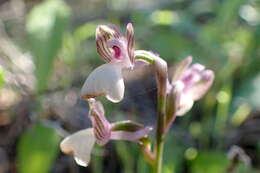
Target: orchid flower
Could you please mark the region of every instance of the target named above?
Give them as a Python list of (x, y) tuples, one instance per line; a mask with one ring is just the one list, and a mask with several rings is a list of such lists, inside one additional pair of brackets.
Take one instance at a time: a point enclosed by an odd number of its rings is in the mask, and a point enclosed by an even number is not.
[(175, 87), (175, 91), (178, 91), (179, 95), (175, 95), (177, 99), (176, 115), (179, 116), (183, 115), (189, 111), (193, 105), (194, 101), (196, 101), (203, 97), (211, 86), (213, 82), (214, 78), (214, 72), (205, 68), (204, 66), (200, 64), (196, 64), (190, 65), (192, 61), (192, 57), (190, 56), (189, 56), (180, 63), (177, 67), (173, 76), (171, 86)]
[(109, 140), (125, 140), (137, 142), (142, 138), (147, 136), (147, 134), (153, 129), (150, 127), (145, 127), (139, 124), (129, 121), (123, 121), (110, 124), (106, 119), (104, 113), (105, 115), (104, 109), (101, 103), (91, 98), (89, 101), (90, 106), (89, 117), (92, 122), (93, 128), (89, 128), (81, 130), (67, 137), (61, 142), (60, 147), (63, 152), (67, 154), (73, 155), (76, 162), (78, 164), (85, 167), (88, 166), (89, 160), (90, 162), (91, 152), (95, 144), (95, 143), (101, 146), (105, 145)]
[(104, 96), (110, 101), (115, 103), (119, 102), (123, 99), (125, 86), (122, 75), (122, 69), (129, 68), (133, 68), (135, 59), (134, 58), (134, 30), (132, 24), (128, 23), (126, 30), (126, 36), (122, 35), (119, 29), (114, 25), (101, 25), (97, 27), (96, 32), (96, 41), (97, 51), (101, 57), (106, 63), (100, 66), (93, 71), (88, 77), (85, 82), (81, 91), (82, 97), (86, 99), (93, 98), (100, 96)]

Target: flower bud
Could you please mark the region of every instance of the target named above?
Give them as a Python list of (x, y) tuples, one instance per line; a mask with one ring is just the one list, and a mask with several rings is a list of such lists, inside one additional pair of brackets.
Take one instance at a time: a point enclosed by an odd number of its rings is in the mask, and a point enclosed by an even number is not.
[(156, 78), (157, 86), (159, 88), (157, 88), (159, 96), (164, 97), (166, 96), (168, 81), (168, 69), (166, 61), (165, 61), (158, 56), (154, 61), (154, 66), (156, 74)]
[(190, 110), (193, 105), (194, 101), (198, 100), (205, 95), (208, 90), (211, 86), (213, 82), (214, 78), (214, 74), (213, 71), (209, 70), (205, 70), (204, 66), (200, 64), (193, 64), (193, 65), (189, 67), (191, 63), (192, 59), (192, 57), (188, 57), (180, 63), (177, 67), (173, 76), (172, 85), (176, 84), (178, 82), (183, 84), (183, 89), (180, 96), (180, 99), (176, 114), (180, 116), (183, 115)]

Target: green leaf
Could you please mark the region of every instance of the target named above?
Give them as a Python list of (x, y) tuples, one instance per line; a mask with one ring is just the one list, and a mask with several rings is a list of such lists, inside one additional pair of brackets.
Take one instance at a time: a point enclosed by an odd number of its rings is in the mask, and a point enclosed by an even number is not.
[(134, 164), (136, 160), (135, 160), (137, 157), (137, 148), (136, 148), (128, 143), (122, 141), (118, 141), (114, 144), (116, 144), (116, 150), (117, 154), (121, 161), (122, 162), (123, 170), (122, 172), (127, 173), (133, 173), (134, 171)]
[(142, 173), (146, 173), (151, 172), (150, 167), (144, 158), (144, 157), (141, 152), (138, 156), (137, 164), (136, 169), (138, 170), (135, 172)]
[(227, 158), (225, 153), (223, 153), (215, 151), (202, 151), (204, 152), (200, 152), (196, 159), (193, 160), (191, 164), (191, 167), (192, 173), (218, 173), (225, 172), (226, 168), (227, 169), (229, 161)]
[[(77, 39), (79, 41), (87, 40), (89, 38), (93, 36), (95, 36), (95, 32), (96, 28), (99, 23), (89, 22), (87, 23), (86, 23), (82, 25), (75, 30), (74, 35), (75, 39)], [(102, 21), (99, 22), (102, 23), (102, 22), (105, 23)]]
[(62, 42), (62, 37), (68, 22), (69, 14), (70, 16), (70, 11), (67, 5), (61, 0), (47, 0), (32, 9), (27, 18), (27, 22), (26, 27), (28, 33), (29, 43), (30, 48), (32, 53), (34, 57), (34, 61), (36, 66), (36, 71), (35, 71), (38, 82), (38, 90), (46, 89), (47, 84), (47, 80), (52, 68), (52, 65), (54, 58), (57, 54)]
[[(86, 47), (86, 41), (91, 38), (95, 36), (95, 31), (97, 26), (102, 23), (106, 23), (107, 22), (102, 20), (98, 20), (93, 22), (88, 22), (84, 24), (77, 27), (73, 33), (67, 32), (65, 34), (62, 47), (61, 53), (61, 57), (60, 57), (63, 61), (69, 65), (77, 65), (73, 63), (76, 61), (74, 60), (84, 57), (84, 62), (86, 57), (86, 56), (86, 51), (91, 54), (92, 50), (96, 55), (96, 50), (95, 45), (93, 40), (90, 41), (90, 46), (94, 46), (93, 48), (88, 46), (88, 49), (85, 51), (81, 51), (83, 50), (81, 49)], [(91, 57), (96, 61), (100, 60), (100, 59), (94, 56), (87, 56), (87, 57)]]
[(34, 125), (31, 129), (24, 133), (20, 139), (18, 146), (18, 171), (21, 173), (45, 173), (50, 172), (53, 162), (58, 154), (58, 150), (60, 138), (57, 134), (54, 129), (45, 126), (39, 123)]
[(91, 169), (93, 173), (102, 173), (104, 168), (103, 169), (104, 163), (103, 165), (104, 156), (103, 158), (104, 152), (104, 148), (100, 147), (102, 146), (95, 145), (94, 151), (96, 152), (93, 155), (92, 153), (91, 160)]

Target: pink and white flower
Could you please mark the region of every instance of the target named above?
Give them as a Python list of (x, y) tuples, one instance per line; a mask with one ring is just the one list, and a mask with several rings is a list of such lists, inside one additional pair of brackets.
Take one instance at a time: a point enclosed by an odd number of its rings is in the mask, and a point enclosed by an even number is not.
[(189, 56), (180, 63), (177, 67), (174, 73), (174, 75), (172, 81), (172, 87), (178, 87), (179, 94), (179, 102), (177, 106), (177, 110), (176, 115), (180, 116), (183, 115), (189, 111), (193, 105), (194, 101), (196, 101), (203, 97), (211, 86), (213, 82), (214, 78), (214, 72), (205, 68), (204, 66), (200, 64), (196, 64), (190, 65), (192, 61), (192, 57), (190, 56)]
[(102, 65), (97, 68), (89, 75), (84, 84), (81, 93), (82, 97), (86, 99), (93, 98), (100, 96), (105, 96), (109, 100), (116, 103), (122, 100), (124, 95), (124, 88), (125, 90), (124, 81), (122, 75), (122, 69), (129, 68), (133, 68), (135, 59), (134, 56), (134, 30), (132, 24), (128, 23), (126, 30), (126, 36), (122, 35), (119, 29), (114, 25), (101, 25), (97, 27), (96, 32), (96, 41), (97, 51), (101, 57), (106, 63)]
[(95, 144), (102, 146), (106, 144), (110, 140), (126, 140), (131, 141), (138, 142), (138, 140), (146, 136), (153, 129), (150, 127), (145, 127), (142, 125), (129, 121), (123, 121), (110, 124), (106, 119), (104, 109), (101, 103), (91, 98), (89, 101), (90, 106), (89, 117), (91, 119), (93, 127), (81, 130), (67, 137), (61, 142), (60, 147), (63, 152), (67, 154), (73, 155), (76, 162), (78, 164), (85, 167), (88, 166), (89, 160), (90, 162), (91, 152)]

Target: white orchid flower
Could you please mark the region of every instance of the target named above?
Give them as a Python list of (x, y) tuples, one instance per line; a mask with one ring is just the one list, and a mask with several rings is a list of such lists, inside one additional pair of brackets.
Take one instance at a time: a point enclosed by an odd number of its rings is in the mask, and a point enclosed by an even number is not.
[(145, 127), (139, 124), (129, 121), (123, 121), (110, 124), (106, 119), (104, 114), (105, 114), (103, 107), (101, 103), (93, 99), (89, 99), (90, 105), (89, 117), (92, 122), (93, 128), (89, 128), (81, 130), (67, 137), (62, 141), (60, 145), (61, 151), (69, 155), (73, 155), (75, 160), (77, 164), (82, 166), (87, 167), (89, 163), (91, 157), (91, 153), (93, 148), (95, 144), (102, 146), (106, 144), (110, 140), (124, 140), (138, 142), (139, 139), (146, 136), (153, 129), (150, 127)]
[(127, 68), (133, 68), (135, 59), (134, 58), (134, 31), (133, 27), (131, 23), (128, 23), (126, 30), (126, 36), (123, 36), (119, 30), (115, 25), (101, 25), (97, 27), (96, 32), (96, 40), (97, 50), (101, 57), (106, 63), (102, 65), (97, 68), (89, 75), (84, 84), (81, 93), (82, 97), (86, 99), (93, 98), (100, 96), (104, 96), (110, 101), (115, 103), (119, 102), (123, 99), (125, 86), (124, 85), (124, 81), (122, 75), (122, 69)]

